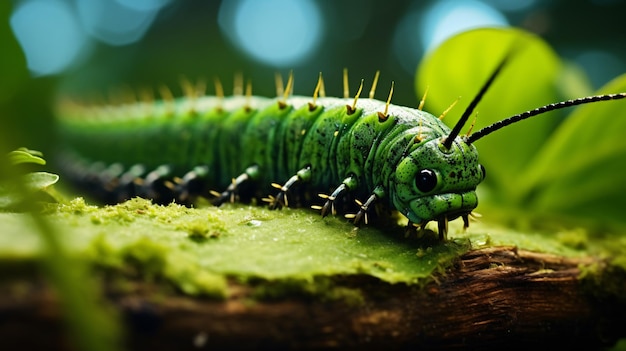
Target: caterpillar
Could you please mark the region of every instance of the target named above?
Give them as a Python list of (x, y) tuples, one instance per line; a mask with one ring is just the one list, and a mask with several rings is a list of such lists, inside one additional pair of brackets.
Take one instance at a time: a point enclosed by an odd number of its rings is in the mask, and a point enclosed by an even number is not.
[(467, 135), (459, 135), (474, 109), (508, 60), (508, 54), (493, 71), (454, 127), (450, 129), (437, 117), (422, 110), (424, 99), (416, 109), (391, 104), (393, 82), (387, 101), (373, 99), (378, 73), (375, 78), (369, 98), (360, 98), (363, 82), (354, 98), (326, 97), (321, 73), (313, 97), (291, 96), (292, 75), (281, 97), (271, 98), (252, 96), (249, 84), (245, 94), (225, 98), (220, 83), (216, 83), (216, 96), (205, 96), (188, 87), (186, 97), (174, 99), (167, 90), (161, 92), (162, 100), (113, 106), (95, 107), (69, 102), (60, 105), (61, 135), (67, 145), (61, 153), (61, 166), (70, 179), (92, 190), (106, 202), (117, 202), (136, 196), (151, 198), (160, 203), (172, 202), (191, 203), (195, 197), (212, 195), (217, 206), (227, 201), (262, 199), (273, 209), (296, 203), (309, 203), (319, 194), (324, 205), (312, 207), (321, 211), (322, 216), (336, 213), (354, 198), (357, 212), (345, 215), (357, 225), (367, 223), (376, 203), (397, 211), (408, 219), (408, 228), (422, 230), (430, 221), (436, 221), (440, 240), (446, 240), (448, 221), (461, 217), (466, 228), (469, 224), (469, 217), (478, 204), (476, 189), (486, 175), (473, 142), (504, 127), (549, 111), (582, 104), (626, 98), (626, 93), (593, 96), (551, 104), (507, 118)]

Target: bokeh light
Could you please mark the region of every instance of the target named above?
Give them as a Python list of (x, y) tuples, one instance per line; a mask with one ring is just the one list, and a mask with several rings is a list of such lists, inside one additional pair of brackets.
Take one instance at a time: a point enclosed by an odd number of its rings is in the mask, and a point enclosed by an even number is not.
[[(166, 80), (185, 71), (203, 74), (208, 62), (214, 62), (230, 72), (240, 69), (250, 72), (270, 72), (275, 69), (298, 69), (299, 83), (323, 70), (325, 75), (345, 67), (358, 75), (373, 69), (379, 69), (399, 85), (405, 78), (409, 82), (423, 56), (448, 37), (467, 29), (486, 26), (507, 26), (509, 22), (515, 26), (528, 28), (545, 38), (566, 58), (579, 64), (590, 74), (595, 88), (624, 71), (626, 64), (615, 52), (624, 51), (603, 36), (589, 42), (589, 37), (564, 40), (566, 33), (572, 34), (581, 22), (557, 10), (558, 4), (549, 5), (537, 0), (440, 0), (396, 2), (385, 4), (372, 0), (317, 1), (313, 0), (233, 0), (190, 2), (166, 0), (14, 0), (11, 27), (23, 50), (32, 74), (36, 76), (62, 73), (72, 66), (75, 73), (97, 60), (124, 55), (126, 68), (149, 59), (156, 65), (161, 61), (152, 58), (193, 51), (193, 57), (187, 55), (167, 72), (159, 68)], [(600, 18), (620, 11), (610, 10), (621, 0), (591, 0), (589, 7), (606, 13)], [(606, 22), (611, 33), (620, 33), (619, 22), (614, 19)], [(133, 70), (144, 80), (151, 75), (146, 68)], [(257, 70), (249, 69), (253, 64), (265, 68)], [(125, 71), (119, 79), (131, 79)], [(145, 36), (154, 27), (153, 36)], [(403, 98), (398, 91), (394, 98)], [(369, 53), (365, 62), (363, 53)], [(105, 81), (114, 74), (108, 73)]]
[(99, 40), (110, 45), (126, 45), (138, 41), (145, 33), (153, 21), (158, 11), (158, 8), (141, 9), (136, 7), (128, 7), (122, 2), (107, 0), (78, 0), (76, 4), (79, 18), (84, 28), (90, 35)]
[(127, 45), (139, 41), (145, 34), (162, 8), (172, 0), (78, 0), (74, 1), (50, 0), (21, 0), (15, 7), (10, 20), (11, 28), (24, 51), (29, 69), (34, 76), (40, 76), (60, 73), (78, 61), (87, 53), (95, 40), (112, 46)]
[(115, 0), (120, 4), (128, 8), (134, 9), (138, 11), (148, 12), (153, 11), (157, 11), (169, 4), (172, 0)]
[(258, 61), (277, 67), (287, 67), (296, 65), (317, 49), (323, 33), (323, 23), (320, 11), (316, 3), (308, 0), (295, 1), (285, 0), (269, 0), (265, 1), (245, 0), (225, 1), (220, 8), (218, 19), (221, 28), (235, 46)]
[(580, 65), (588, 75), (593, 87), (597, 89), (615, 77), (623, 73), (626, 69), (626, 64), (617, 57), (617, 56), (605, 51), (597, 50), (587, 50), (582, 52), (574, 58), (574, 62)]
[(508, 21), (504, 15), (493, 7), (479, 1), (470, 0), (466, 1), (448, 0), (434, 3), (424, 15), (423, 19), (420, 26), (420, 32), (423, 47), (427, 51), (432, 50), (448, 38), (456, 34), (474, 28), (485, 27), (508, 26)]
[(514, 12), (527, 10), (531, 8), (536, 4), (538, 0), (517, 0), (513, 1), (509, 0), (481, 0), (485, 3), (501, 11), (510, 12)]
[(10, 26), (25, 54), (28, 68), (34, 76), (39, 76), (57, 73), (62, 71), (73, 63), (84, 49), (87, 42), (87, 38), (74, 15), (73, 10), (67, 3), (59, 1), (37, 0), (23, 2), (16, 6), (10, 19)]
[(472, 0), (464, 1), (447, 0), (433, 2), (425, 9), (420, 6), (416, 6), (404, 16), (397, 25), (393, 40), (393, 48), (396, 58), (404, 70), (408, 73), (413, 74), (422, 56), (450, 37), (466, 30), (480, 27), (495, 26), (506, 26), (508, 22), (505, 16), (493, 7), (483, 2)]

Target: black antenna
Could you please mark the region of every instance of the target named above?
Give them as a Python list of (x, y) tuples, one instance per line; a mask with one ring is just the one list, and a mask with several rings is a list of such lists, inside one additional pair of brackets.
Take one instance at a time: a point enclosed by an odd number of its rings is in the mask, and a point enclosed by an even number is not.
[(537, 115), (556, 110), (573, 106), (590, 103), (602, 101), (617, 100), (626, 98), (626, 93), (618, 93), (614, 94), (599, 95), (586, 97), (550, 104), (501, 120), (483, 128), (472, 134), (465, 140), (468, 145), (483, 137), (509, 125)]
[(468, 106), (461, 117), (445, 140), (444, 139), (443, 146), (449, 150), (454, 140), (459, 134), (461, 130), (471, 115), (474, 109), (480, 101), (488, 89), (509, 59), (511, 55), (512, 51), (510, 50), (502, 60), (474, 98)]

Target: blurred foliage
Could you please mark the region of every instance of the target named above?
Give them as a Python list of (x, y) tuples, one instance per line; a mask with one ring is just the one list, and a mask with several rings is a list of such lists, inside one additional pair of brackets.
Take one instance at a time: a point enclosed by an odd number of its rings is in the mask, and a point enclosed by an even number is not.
[[(32, 172), (20, 177), (23, 166), (34, 165), (42, 165), (46, 163), (40, 152), (22, 148), (9, 152), (17, 144), (50, 135), (49, 118), (50, 105), (48, 99), (50, 93), (48, 80), (29, 80), (24, 57), (8, 26), (8, 20), (11, 8), (11, 2), (0, 2), (0, 45), (3, 49), (2, 57), (0, 87), (0, 183), (0, 215), (17, 215), (4, 213), (8, 209), (14, 209), (15, 205), (30, 213), (18, 215), (22, 218), (17, 225), (12, 226), (3, 220), (0, 233), (3, 240), (16, 240), (26, 233), (34, 235), (39, 242), (40, 254), (36, 261), (40, 264), (40, 270), (57, 292), (68, 332), (68, 339), (75, 349), (104, 351), (120, 350), (120, 330), (112, 311), (103, 306), (99, 288), (87, 275), (86, 266), (67, 255), (64, 246), (58, 241), (56, 229), (39, 212), (39, 208), (34, 207), (35, 202), (40, 199), (36, 195), (58, 181), (58, 175), (42, 172)], [(14, 256), (17, 252), (10, 248), (3, 260)]]
[[(502, 206), (516, 216), (523, 210), (524, 217), (536, 220), (538, 215), (544, 217), (567, 217), (601, 228), (617, 223), (624, 227), (626, 220), (622, 214), (626, 206), (626, 189), (621, 177), (626, 171), (626, 148), (621, 133), (626, 127), (626, 101), (610, 101), (590, 104), (574, 109), (556, 111), (508, 126), (476, 142), (481, 161), (486, 166), (488, 177), (481, 187), (481, 201), (489, 207)], [(443, 111), (451, 101), (445, 95), (468, 97), (447, 116), (445, 121), (452, 126), (507, 50), (512, 50), (514, 55), (477, 107), (478, 115), (475, 130), (509, 116), (550, 103), (588, 95), (592, 87), (585, 87), (587, 80), (583, 72), (575, 71), (559, 59), (548, 45), (540, 38), (515, 29), (489, 29), (469, 31), (448, 40), (422, 61), (416, 79), (418, 90), (423, 91), (430, 86), (427, 108)], [(597, 94), (626, 92), (626, 75), (622, 75), (600, 90)], [(462, 55), (464, 60), (455, 60)]]
[[(25, 198), (32, 202), (38, 194), (40, 200), (49, 188), (59, 180), (59, 175), (46, 172), (27, 172), (20, 173), (23, 189), (16, 185), (12, 178), (8, 177), (0, 177), (0, 210), (18, 210), (22, 207), (29, 208), (31, 204), (25, 203)], [(12, 151), (8, 154), (8, 166), (15, 168), (33, 165), (45, 165), (46, 163), (41, 152), (24, 148), (20, 148)], [(54, 197), (49, 196), (45, 197), (48, 201), (53, 201)]]
[[(626, 222), (623, 214), (626, 207), (626, 184), (623, 180), (623, 176), (626, 172), (626, 144), (623, 137), (623, 132), (626, 128), (626, 101), (611, 102), (582, 106), (571, 113), (568, 117), (549, 138), (542, 149), (535, 156), (534, 162), (529, 165), (529, 171), (524, 174), (525, 181), (519, 192), (525, 195), (526, 204), (539, 213), (564, 213), (574, 217), (592, 219), (599, 223)], [(599, 94), (607, 94), (626, 91), (626, 74), (622, 74), (597, 92)]]
[[(2, 93), (0, 111), (7, 140), (5, 152), (24, 145), (49, 152), (56, 143), (53, 132), (51, 108), (59, 91), (75, 96), (106, 95), (123, 87), (138, 89), (166, 84), (180, 95), (179, 80), (183, 75), (191, 79), (204, 78), (211, 82), (214, 76), (221, 78), (228, 91), (233, 74), (240, 71), (253, 82), (255, 95), (270, 96), (275, 95), (274, 78), (275, 68), (260, 64), (238, 50), (219, 29), (217, 15), (222, 1), (182, 1), (173, 2), (160, 13), (153, 26), (142, 40), (132, 45), (115, 47), (94, 43), (90, 53), (74, 67), (59, 76), (34, 78), (27, 78), (23, 56), (4, 20), (0, 40), (3, 50), (0, 67), (3, 79), (8, 82), (18, 77), (7, 95)], [(395, 81), (394, 104), (416, 106), (418, 101), (413, 88), (413, 73), (402, 68), (393, 50), (395, 28), (410, 11), (424, 12), (432, 2), (405, 0), (381, 2), (371, 0), (319, 1), (322, 10), (330, 19), (325, 25), (325, 35), (322, 46), (300, 65), (293, 68), (296, 77), (295, 94), (311, 95), (320, 71), (324, 74), (329, 95), (341, 95), (341, 70), (349, 67), (351, 87), (356, 87), (361, 78), (371, 79), (377, 69), (381, 69), (378, 98), (385, 98), (390, 81)], [(622, 18), (626, 5), (623, 1), (604, 1), (602, 5), (587, 0), (537, 2), (527, 10), (506, 14), (511, 24), (539, 34), (556, 49), (560, 56), (572, 58), (585, 49), (605, 50), (624, 60), (626, 49), (623, 45), (616, 45), (626, 32), (622, 27)], [(3, 18), (7, 18), (12, 7), (11, 2), (2, 2)], [(413, 43), (406, 43), (407, 47), (419, 42), (417, 31)], [(451, 102), (457, 95), (444, 96)]]
[(51, 132), (52, 119), (50, 99), (52, 93), (51, 78), (35, 79), (31, 78), (26, 68), (25, 58), (9, 26), (9, 18), (12, 8), (11, 1), (2, 1), (0, 5), (0, 47), (2, 47), (2, 54), (0, 60), (0, 136), (0, 153), (5, 154), (23, 145), (28, 145), (40, 150), (49, 150), (53, 136)]
[(15, 96), (21, 87), (28, 78), (24, 57), (14, 36), (10, 29), (8, 20), (12, 7), (11, 2), (4, 2), (0, 3), (0, 17), (2, 24), (0, 28), (0, 43), (3, 49), (2, 62), (0, 65), (0, 77), (2, 77), (2, 84), (0, 84), (0, 106)]

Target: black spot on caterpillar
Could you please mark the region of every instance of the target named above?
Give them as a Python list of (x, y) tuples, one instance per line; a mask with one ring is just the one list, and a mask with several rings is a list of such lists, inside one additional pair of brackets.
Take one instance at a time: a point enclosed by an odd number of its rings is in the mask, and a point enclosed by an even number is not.
[[(475, 189), (485, 176), (485, 170), (480, 164), (474, 142), (507, 125), (553, 110), (586, 103), (625, 98), (626, 93), (588, 97), (544, 106), (497, 122), (470, 135), (460, 136), (460, 132), (477, 104), (507, 62), (505, 57), (493, 72), (452, 130), (434, 116), (421, 110), (390, 104), (393, 86), (386, 102), (372, 99), (374, 88), (367, 99), (360, 99), (361, 87), (353, 99), (324, 97), (321, 77), (312, 97), (290, 96), (291, 78), (282, 97), (273, 99), (252, 96), (249, 89), (245, 96), (224, 97), (219, 84), (216, 97), (198, 96), (194, 93), (175, 100), (166, 92), (163, 100), (106, 107), (88, 107), (66, 102), (60, 110), (62, 136), (67, 144), (61, 155), (62, 166), (71, 179), (96, 192), (105, 202), (116, 202), (135, 196), (151, 198), (160, 203), (177, 202), (192, 203), (195, 196), (214, 195), (216, 204), (234, 200), (265, 199), (272, 209), (308, 201), (322, 193), (323, 206), (315, 206), (324, 216), (335, 212), (350, 195), (358, 203), (356, 215), (345, 215), (357, 224), (366, 222), (375, 202), (396, 210), (409, 219), (409, 228), (424, 228), (429, 221), (437, 221), (440, 239), (446, 239), (447, 221), (461, 217), (467, 227), (469, 216), (479, 203)], [(262, 197), (273, 192), (274, 196)]]

